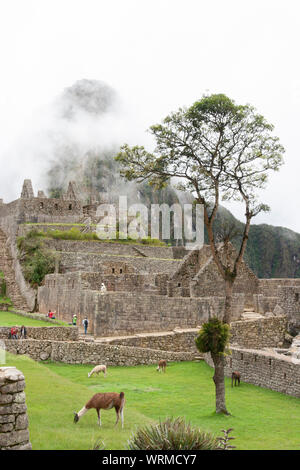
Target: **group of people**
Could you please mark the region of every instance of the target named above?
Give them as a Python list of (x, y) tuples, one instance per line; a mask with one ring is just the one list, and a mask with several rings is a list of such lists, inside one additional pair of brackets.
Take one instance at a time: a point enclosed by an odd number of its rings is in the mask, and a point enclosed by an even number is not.
[(10, 339), (26, 339), (27, 337), (27, 331), (25, 326), (23, 325), (22, 325), (19, 333), (17, 326), (13, 326), (10, 331), (9, 336)]
[[(85, 317), (82, 322), (82, 324), (84, 328), (84, 333), (87, 334), (88, 325), (89, 323), (87, 317)], [(72, 317), (72, 324), (73, 326), (77, 326), (77, 316), (75, 313)]]

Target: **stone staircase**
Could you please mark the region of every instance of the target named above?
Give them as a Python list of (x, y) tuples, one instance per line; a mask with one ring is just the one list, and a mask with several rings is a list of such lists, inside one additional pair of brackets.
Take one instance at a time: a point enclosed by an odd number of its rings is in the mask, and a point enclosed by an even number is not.
[(17, 284), (15, 280), (15, 274), (13, 266), (13, 260), (8, 248), (6, 244), (7, 240), (6, 236), (0, 228), (0, 269), (4, 274), (5, 279), (7, 286), (7, 296), (11, 298), (14, 307), (20, 310), (28, 310), (27, 304), (21, 293)]

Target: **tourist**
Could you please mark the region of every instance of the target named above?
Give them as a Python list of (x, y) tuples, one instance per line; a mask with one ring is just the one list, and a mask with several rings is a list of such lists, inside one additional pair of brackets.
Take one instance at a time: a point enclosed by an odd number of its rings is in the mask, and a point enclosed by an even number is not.
[(84, 333), (87, 334), (88, 322), (89, 324), (87, 317), (85, 317), (82, 323), (84, 327)]
[(74, 326), (78, 325), (77, 324), (77, 317), (74, 313), (72, 320), (73, 327)]
[(17, 334), (18, 334), (18, 330), (17, 327), (12, 327), (11, 330), (11, 338), (14, 339), (18, 339)]
[(20, 338), (25, 339), (27, 338), (27, 331), (24, 325), (21, 326), (20, 334)]

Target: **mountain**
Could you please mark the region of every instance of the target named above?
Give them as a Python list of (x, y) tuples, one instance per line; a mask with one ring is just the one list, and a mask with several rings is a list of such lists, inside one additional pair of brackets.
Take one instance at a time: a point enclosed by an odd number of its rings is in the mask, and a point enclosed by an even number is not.
[[(256, 275), (260, 278), (295, 278), (300, 277), (300, 234), (283, 227), (277, 227), (265, 224), (253, 224), (250, 228), (246, 252), (244, 258), (246, 262)], [(221, 232), (224, 226), (232, 226), (241, 234), (245, 225), (238, 220), (225, 208), (221, 207), (216, 217), (214, 230), (216, 237)], [(231, 241), (236, 248), (240, 247), (241, 235), (238, 235)], [(207, 233), (205, 235), (205, 242), (208, 243)]]

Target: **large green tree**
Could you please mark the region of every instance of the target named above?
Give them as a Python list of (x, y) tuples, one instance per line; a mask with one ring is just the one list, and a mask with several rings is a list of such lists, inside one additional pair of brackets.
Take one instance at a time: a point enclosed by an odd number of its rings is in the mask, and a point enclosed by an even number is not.
[[(180, 182), (177, 186), (182, 190), (192, 193), (196, 202), (204, 205), (204, 219), (213, 258), (225, 284), (225, 306), (223, 322), (229, 324), (231, 319), (233, 286), (245, 253), (250, 225), (252, 218), (262, 211), (268, 211), (269, 207), (259, 202), (258, 193), (266, 186), (269, 170), (277, 171), (283, 163), (282, 157), (284, 150), (277, 137), (273, 135), (273, 126), (250, 105), (237, 105), (233, 100), (222, 94), (214, 94), (203, 97), (189, 108), (182, 108), (166, 117), (161, 124), (151, 126), (150, 131), (157, 143), (153, 152), (147, 152), (143, 146), (128, 147), (125, 143), (116, 157), (123, 167), (122, 175), (129, 180), (147, 181), (158, 188), (162, 187), (173, 178)], [(230, 200), (239, 201), (245, 205), (245, 224), (239, 248), (233, 258), (230, 250), (230, 257), (226, 255), (232, 233), (230, 228), (224, 231), (221, 250), (219, 241), (214, 238), (213, 225), (221, 200)], [(224, 358), (214, 363), (218, 378), (216, 385), (216, 411), (227, 413), (225, 398), (224, 375)]]

